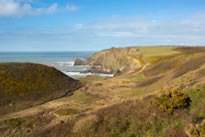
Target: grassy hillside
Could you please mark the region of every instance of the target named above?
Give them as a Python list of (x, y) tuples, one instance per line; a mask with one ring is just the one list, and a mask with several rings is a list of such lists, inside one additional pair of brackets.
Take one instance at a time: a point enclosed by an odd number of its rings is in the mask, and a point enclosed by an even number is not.
[(67, 94), (77, 88), (80, 87), (80, 83), (64, 75), (64, 74), (53, 68), (38, 64), (20, 63), (1, 63), (0, 66), (0, 103), (1, 113), (5, 113), (10, 111), (14, 111), (27, 107), (31, 105), (42, 103), (47, 101), (53, 99), (60, 97)]
[[(205, 129), (205, 111), (204, 107), (205, 93), (205, 48), (201, 47), (139, 47), (133, 47), (128, 56), (131, 57), (131, 51), (134, 51), (134, 56), (140, 53), (144, 63), (141, 67), (132, 69), (132, 71), (110, 78), (104, 78), (96, 76), (89, 76), (80, 80), (85, 84), (82, 88), (76, 90), (72, 96), (66, 97), (35, 108), (38, 114), (28, 114), (32, 109), (17, 113), (15, 115), (10, 115), (0, 118), (0, 130), (5, 129), (0, 136), (7, 137), (7, 135), (37, 137), (204, 137)], [(101, 51), (93, 55), (93, 57), (101, 56), (101, 53), (110, 54), (112, 50), (115, 55), (110, 55), (112, 61), (117, 62), (117, 52), (121, 53), (129, 51), (130, 48), (118, 48)], [(127, 58), (127, 53), (123, 55)], [(124, 58), (119, 58), (120, 60)]]
[(93, 66), (97, 68), (95, 69), (99, 69), (105, 71), (112, 72), (116, 72), (119, 70), (121, 71), (131, 69), (135, 69), (140, 67), (144, 62), (143, 62), (141, 53), (139, 52), (137, 48), (131, 47), (129, 48), (115, 48), (104, 50), (100, 52), (96, 53), (89, 58), (87, 62), (88, 62), (88, 64)]
[(114, 48), (108, 49), (98, 52), (94, 54), (87, 60), (87, 64), (88, 64), (94, 67), (94, 69), (97, 69), (110, 72), (114, 72), (114, 73), (119, 71), (126, 72), (132, 71), (138, 69), (142, 67), (147, 63), (152, 63), (157, 61), (162, 58), (161, 57), (169, 55), (177, 54), (178, 52), (175, 50), (173, 50), (177, 47), (172, 47), (161, 46), (157, 47), (138, 47), (118, 48)]
[[(129, 101), (125, 102), (98, 110), (95, 114), (79, 120), (78, 123), (82, 124), (76, 124), (74, 128), (75, 132), (74, 137), (79, 137), (83, 136), (90, 137), (90, 136), (95, 137), (204, 137), (204, 132), (205, 130), (204, 125), (205, 115), (204, 103), (199, 101), (204, 100), (205, 91), (204, 86), (200, 87), (183, 91), (186, 95), (192, 102), (188, 106), (172, 108), (174, 112), (170, 113), (161, 109), (156, 102), (157, 98), (155, 96), (151, 96), (147, 97), (142, 100)], [(174, 103), (171, 98), (167, 98), (166, 102)], [(84, 122), (88, 126), (82, 126)], [(179, 103), (176, 98), (175, 103)]]

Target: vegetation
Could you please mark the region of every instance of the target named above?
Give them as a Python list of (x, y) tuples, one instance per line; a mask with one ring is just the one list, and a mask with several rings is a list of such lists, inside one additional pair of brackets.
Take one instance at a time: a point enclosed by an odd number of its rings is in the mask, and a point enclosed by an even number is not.
[(94, 70), (98, 70), (116, 73), (123, 73), (135, 70), (139, 68), (148, 63), (155, 63), (161, 60), (163, 57), (173, 55), (178, 53), (180, 51), (175, 51), (176, 47), (172, 46), (160, 46), (156, 47), (138, 47), (118, 48), (113, 48), (104, 50), (96, 53), (91, 56), (86, 62), (87, 64), (92, 65)]
[(71, 109), (67, 108), (68, 109), (60, 109), (56, 111), (56, 114), (62, 116), (72, 115), (80, 113), (79, 112), (79, 111), (75, 109)]
[(204, 109), (205, 103), (204, 101), (205, 97), (205, 87), (204, 85), (200, 85), (202, 86), (199, 86), (195, 88), (191, 89), (187, 91), (188, 96), (191, 98), (192, 102), (190, 108), (190, 112), (192, 115), (193, 123), (198, 123), (202, 122), (203, 119), (205, 119), (205, 107)]
[(0, 66), (0, 114), (6, 114), (7, 112), (21, 110), (19, 109), (25, 108), (29, 106), (43, 103), (47, 101), (61, 97), (66, 95), (81, 86), (80, 82), (72, 79), (68, 77), (59, 71), (53, 68), (45, 66), (45, 65), (25, 63), (1, 63)]
[(80, 78), (81, 83), (85, 83), (84, 84), (89, 82), (102, 80), (106, 78), (100, 76), (94, 75), (89, 75), (83, 78)]
[(205, 135), (205, 121), (201, 122), (203, 123), (197, 124), (195, 125), (191, 124), (185, 129), (188, 136), (191, 137), (204, 137)]
[(163, 93), (158, 97), (157, 98), (156, 103), (163, 111), (171, 113), (175, 110), (177, 109), (184, 108), (188, 108), (190, 105), (191, 101), (190, 97), (189, 97), (183, 93), (178, 91), (170, 91), (167, 93)]
[(137, 48), (131, 47), (129, 48), (114, 48), (106, 50), (96, 53), (88, 59), (88, 64), (92, 65), (98, 69), (105, 71), (112, 72), (122, 71), (126, 71), (130, 69), (135, 69), (140, 67), (144, 62), (142, 58), (143, 57), (142, 55)]
[[(176, 113), (172, 115), (171, 114), (160, 111), (157, 107), (150, 103), (151, 98), (146, 100), (133, 102), (127, 102), (107, 108), (99, 110), (96, 115), (91, 118), (86, 118), (81, 120), (83, 125), (76, 125), (79, 127), (73, 127), (79, 129), (75, 133), (74, 137), (80, 137), (83, 135), (87, 137), (91, 136), (94, 137), (147, 137), (151, 136), (164, 137), (170, 137), (174, 136), (187, 137), (183, 129), (184, 124), (183, 120), (184, 118), (185, 112)], [(87, 126), (82, 126), (86, 123)]]
[[(204, 137), (205, 126), (204, 117), (202, 117), (196, 121), (195, 117), (201, 114), (205, 117), (204, 110), (204, 105), (199, 102), (205, 99), (205, 90), (204, 86), (200, 86), (191, 89), (187, 89), (181, 92), (173, 91), (175, 92), (167, 92), (166, 96), (164, 93), (159, 97), (151, 96), (147, 97), (142, 100), (124, 102), (120, 104), (114, 105), (110, 107), (97, 111), (94, 116), (82, 119), (81, 125), (78, 124), (77, 127), (73, 127), (76, 128), (74, 137), (79, 137), (83, 135), (87, 136), (98, 137), (161, 137)], [(161, 105), (159, 110), (160, 102), (163, 106), (163, 111), (161, 111)], [(82, 123), (87, 123), (88, 126), (84, 127)], [(152, 102), (158, 102), (157, 104)], [(189, 101), (192, 100), (192, 102)]]
[[(77, 90), (70, 96), (63, 98), (16, 113), (7, 115), (0, 118), (0, 121), (5, 120), (8, 121), (0, 125), (0, 136), (7, 137), (9, 133), (18, 133), (19, 136), (40, 137), (204, 137), (205, 127), (205, 76), (205, 48), (196, 48), (156, 47), (133, 47), (129, 48), (114, 48), (96, 53), (89, 59), (89, 63), (99, 65), (105, 69), (109, 68), (114, 69), (124, 66), (123, 61), (129, 69), (126, 73), (122, 73), (112, 78), (107, 78), (95, 76), (89, 76), (79, 80), (83, 83), (83, 87)], [(30, 133), (26, 133), (25, 118), (28, 115), (36, 118), (28, 123), (32, 124)], [(141, 67), (132, 67), (129, 63), (134, 63), (138, 65), (141, 64)], [(18, 131), (11, 129), (12, 125), (18, 128)], [(38, 114), (29, 113), (38, 110)], [(107, 55), (105, 59), (103, 54)], [(138, 55), (136, 60), (133, 59)], [(110, 58), (109, 62), (107, 57)], [(120, 53), (118, 57), (117, 53)]]
[(23, 119), (21, 118), (13, 118), (15, 119), (6, 120), (5, 123), (7, 125), (10, 127), (15, 128), (21, 127), (23, 123), (27, 122)]
[(53, 68), (50, 68), (46, 66), (42, 65), (29, 64), (7, 63), (2, 63), (4, 64), (0, 64), (0, 91), (0, 95), (7, 96), (25, 96), (25, 95), (33, 92), (54, 91), (59, 90), (63, 90), (69, 87), (64, 83), (69, 82), (70, 86), (71, 85), (75, 83), (75, 81), (65, 76), (65, 75)]
[(143, 59), (147, 62), (152, 62), (150, 63), (154, 62), (153, 63), (159, 60), (164, 57), (177, 54), (178, 53), (180, 52), (175, 49), (177, 49), (176, 46), (151, 46), (153, 47), (148, 46), (146, 47), (138, 47), (138, 48), (143, 55)]

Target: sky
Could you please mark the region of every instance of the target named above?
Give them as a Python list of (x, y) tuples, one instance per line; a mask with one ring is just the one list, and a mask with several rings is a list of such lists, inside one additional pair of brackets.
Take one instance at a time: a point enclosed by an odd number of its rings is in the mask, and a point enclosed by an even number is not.
[(91, 51), (114, 47), (156, 45), (187, 45), (200, 46), (205, 45), (205, 0), (0, 0), (0, 51)]

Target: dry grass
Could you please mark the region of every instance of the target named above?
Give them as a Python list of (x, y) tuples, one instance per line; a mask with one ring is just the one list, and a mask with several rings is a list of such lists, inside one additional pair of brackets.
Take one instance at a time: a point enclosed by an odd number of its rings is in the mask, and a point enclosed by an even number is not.
[(70, 108), (65, 108), (67, 109), (60, 109), (55, 112), (57, 115), (62, 116), (74, 115), (79, 113), (79, 110), (74, 109)]
[[(139, 48), (148, 62), (153, 59), (151, 64), (142, 71), (139, 69), (133, 72), (111, 78), (104, 78), (93, 76), (82, 79), (80, 80), (84, 83), (84, 87), (75, 92), (72, 96), (61, 99), (62, 106), (53, 109), (49, 114), (56, 116), (56, 112), (59, 113), (57, 117), (53, 118), (53, 121), (58, 120), (56, 121), (62, 120), (62, 122), (58, 122), (51, 126), (50, 123), (46, 125), (41, 125), (30, 134), (31, 137), (45, 137), (49, 136), (56, 137), (187, 137), (187, 131), (184, 129), (189, 129), (189, 124), (193, 125), (193, 130), (204, 132), (204, 131), (200, 129), (204, 127), (205, 111), (204, 106), (205, 92), (204, 87), (195, 87), (200, 83), (204, 83), (204, 67), (202, 66), (204, 63), (204, 55), (195, 50), (193, 56), (187, 56), (187, 54), (191, 54), (194, 52), (189, 52), (190, 48), (175, 50), (175, 47), (151, 47)], [(175, 89), (179, 89), (192, 100), (190, 107), (178, 107), (171, 113), (164, 111), (163, 112), (157, 104), (156, 106), (156, 95), (161, 91), (169, 91)], [(169, 98), (169, 97), (164, 100), (172, 105), (177, 101)], [(188, 65), (194, 63), (193, 67)], [(179, 102), (183, 101), (180, 97)], [(196, 127), (200, 124), (200, 128)]]

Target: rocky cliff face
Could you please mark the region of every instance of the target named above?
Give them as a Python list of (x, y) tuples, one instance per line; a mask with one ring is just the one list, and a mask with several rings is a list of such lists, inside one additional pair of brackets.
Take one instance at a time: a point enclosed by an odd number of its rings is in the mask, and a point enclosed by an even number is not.
[(91, 67), (95, 70), (114, 73), (119, 72), (125, 72), (137, 69), (141, 67), (144, 63), (143, 58), (143, 56), (138, 49), (139, 48), (134, 47), (131, 47), (127, 48), (113, 48), (101, 51), (94, 54), (87, 60), (87, 64), (93, 66)]
[(70, 93), (81, 86), (80, 82), (72, 79), (68, 77), (62, 73), (57, 70), (53, 68), (38, 64), (20, 63), (3, 63), (1, 64), (0, 65), (0, 114), (5, 114), (9, 112), (13, 112), (25, 108), (46, 102), (47, 101), (61, 97), (66, 95)]

